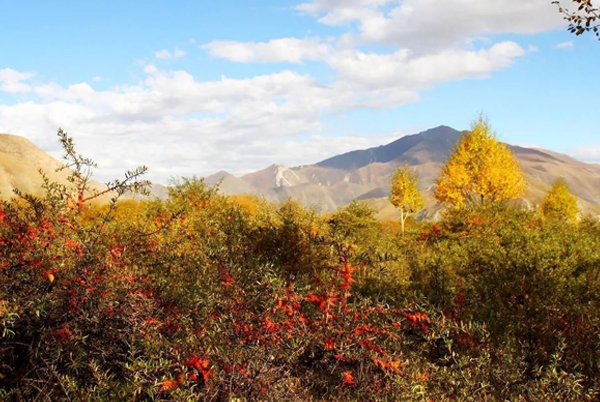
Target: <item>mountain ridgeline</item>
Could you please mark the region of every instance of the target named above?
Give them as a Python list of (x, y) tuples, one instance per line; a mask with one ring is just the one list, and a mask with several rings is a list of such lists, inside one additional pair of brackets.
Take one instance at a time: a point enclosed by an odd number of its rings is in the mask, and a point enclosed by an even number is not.
[[(389, 202), (390, 180), (395, 170), (406, 162), (418, 173), (426, 207), (418, 216), (422, 218), (434, 218), (442, 208), (433, 197), (434, 186), (442, 165), (447, 159), (462, 133), (450, 127), (441, 126), (417, 134), (405, 136), (389, 144), (364, 150), (358, 150), (335, 156), (311, 165), (290, 168), (279, 165), (272, 165), (264, 169), (240, 177), (221, 171), (205, 178), (208, 185), (219, 185), (220, 191), (226, 194), (257, 194), (272, 202), (279, 202), (289, 198), (294, 198), (307, 205), (315, 206), (323, 211), (331, 211), (348, 204), (354, 200), (363, 200), (379, 212), (379, 217), (383, 219), (396, 219), (399, 213)], [(556, 179), (563, 177), (571, 190), (578, 198), (579, 206), (584, 213), (600, 215), (600, 165), (585, 163), (565, 155), (546, 150), (516, 146), (510, 146), (521, 165), (527, 184), (527, 190), (521, 202), (530, 208), (539, 204)], [(34, 194), (41, 192), (41, 179), (38, 172), (40, 168), (48, 173), (52, 179), (63, 182), (67, 173), (53, 173), (59, 163), (23, 137), (8, 135), (0, 135), (0, 197), (12, 196), (12, 191), (15, 187)], [(155, 184), (152, 191), (154, 195), (164, 199), (167, 193), (163, 186)]]
[[(417, 134), (405, 136), (389, 144), (364, 150), (358, 150), (335, 156), (312, 165), (292, 168), (277, 165), (240, 177), (236, 177), (225, 172), (220, 172), (205, 179), (208, 184), (215, 185), (220, 183), (221, 191), (228, 194), (239, 194), (248, 193), (260, 195), (271, 201), (277, 202), (292, 197), (308, 205), (314, 205), (325, 211), (330, 211), (346, 205), (356, 199), (364, 201), (377, 210), (382, 219), (397, 218), (398, 213), (387, 199), (390, 193), (390, 180), (395, 169), (407, 162), (418, 174), (426, 202), (426, 208), (421, 212), (420, 217), (434, 218), (441, 208), (433, 197), (434, 184), (443, 165), (463, 133), (450, 127), (441, 126)], [(530, 208), (539, 204), (556, 179), (562, 176), (578, 199), (583, 213), (600, 214), (600, 165), (581, 162), (565, 155), (541, 149), (510, 146), (521, 166), (527, 183), (527, 190), (521, 202)]]

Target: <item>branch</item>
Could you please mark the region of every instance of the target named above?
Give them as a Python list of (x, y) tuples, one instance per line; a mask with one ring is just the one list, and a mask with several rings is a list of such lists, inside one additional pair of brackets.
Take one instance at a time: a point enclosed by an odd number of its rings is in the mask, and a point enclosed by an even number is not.
[(564, 19), (569, 22), (568, 31), (578, 36), (588, 32), (593, 32), (598, 38), (600, 41), (600, 9), (592, 4), (592, 0), (572, 0), (574, 3), (579, 5), (576, 11), (572, 11), (566, 8), (564, 8), (560, 5), (560, 1), (554, 1), (551, 3), (557, 5), (560, 13), (564, 15)]

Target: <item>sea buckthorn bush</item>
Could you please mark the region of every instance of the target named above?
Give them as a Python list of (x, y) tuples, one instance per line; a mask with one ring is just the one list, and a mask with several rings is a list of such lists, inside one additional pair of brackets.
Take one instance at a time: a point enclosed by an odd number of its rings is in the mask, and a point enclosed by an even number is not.
[[(579, 224), (559, 224), (514, 207), (481, 207), (452, 212), (439, 223), (410, 224), (404, 237), (395, 225), (380, 223), (367, 205), (356, 203), (328, 215), (291, 201), (275, 205), (253, 196), (226, 196), (198, 179), (183, 179), (172, 184), (167, 200), (136, 201), (123, 197), (144, 187), (140, 169), (113, 183), (105, 195), (89, 190), (89, 168), (94, 164), (76, 154), (68, 137), (62, 134), (73, 186), (45, 182), (46, 196), (38, 198), (22, 194), (0, 204), (0, 401), (281, 401), (499, 401), (598, 400), (600, 228), (590, 220)], [(111, 201), (93, 203), (99, 198), (109, 196)]]

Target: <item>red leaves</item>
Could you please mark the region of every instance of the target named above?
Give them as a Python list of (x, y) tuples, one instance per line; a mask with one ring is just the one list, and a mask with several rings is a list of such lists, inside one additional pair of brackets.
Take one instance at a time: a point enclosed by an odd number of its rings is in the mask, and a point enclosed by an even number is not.
[(355, 386), (355, 382), (352, 371), (346, 371), (342, 373), (342, 386), (346, 386), (352, 388), (356, 387)]
[(401, 364), (401, 362), (397, 360), (393, 359), (386, 360), (375, 358), (373, 358), (373, 361), (377, 367), (384, 371), (388, 371), (393, 373), (400, 372)]
[(405, 318), (413, 325), (411, 326), (420, 328), (423, 332), (428, 333), (429, 331), (428, 325), (430, 321), (428, 316), (424, 313), (416, 311), (418, 312), (411, 313), (405, 314)]
[(319, 296), (309, 291), (305, 300), (316, 305), (322, 310), (325, 306), (325, 297), (321, 296)]
[(160, 385), (160, 392), (162, 393), (178, 388), (179, 384), (177, 380), (165, 380), (167, 381), (163, 381)]
[(441, 233), (441, 231), (438, 225), (437, 224), (433, 224), (430, 231), (422, 232), (420, 235), (419, 240), (422, 241), (427, 241), (432, 238), (438, 237)]
[(471, 227), (475, 227), (484, 225), (487, 223), (487, 219), (480, 214), (476, 214), (475, 216), (471, 218), (470, 223)]
[(277, 338), (277, 334), (279, 331), (279, 325), (273, 322), (270, 317), (266, 317), (263, 324), (264, 329), (266, 333), (272, 337), (275, 341), (279, 340)]
[(385, 350), (369, 341), (368, 339), (364, 339), (355, 343), (358, 343), (356, 344), (370, 350), (380, 355), (384, 355), (386, 354)]
[(457, 293), (454, 299), (454, 304), (459, 308), (461, 308), (465, 303), (465, 298), (464, 291), (461, 290), (461, 291)]
[(74, 251), (76, 253), (81, 257), (84, 255), (84, 251), (82, 245), (76, 241), (72, 240), (67, 240), (64, 244), (65, 249), (68, 250)]
[(63, 324), (61, 328), (57, 330), (55, 336), (58, 342), (62, 344), (64, 344), (68, 342), (72, 334), (71, 330), (70, 330), (66, 324)]
[(116, 245), (108, 249), (111, 255), (113, 258), (117, 258), (121, 256), (124, 251), (124, 248), (125, 247)]
[(0, 225), (4, 224), (4, 221), (7, 216), (6, 214), (0, 206)]
[(219, 267), (224, 279), (223, 277), (223, 282), (226, 287), (230, 287), (233, 283), (234, 281), (234, 277), (230, 275), (230, 274), (223, 264)]
[(333, 337), (329, 337), (325, 343), (324, 344), (324, 348), (327, 350), (331, 350), (335, 348), (336, 346), (335, 341)]
[(199, 358), (195, 353), (186, 361), (186, 365), (189, 370), (195, 370), (202, 375), (205, 382), (208, 381), (213, 371), (211, 367), (211, 363), (208, 359), (204, 358)]
[(340, 301), (338, 292), (331, 292), (323, 296), (315, 294), (309, 291), (305, 300), (316, 305), (322, 312), (329, 313), (330, 308), (335, 306)]
[(349, 290), (351, 283), (354, 282), (354, 278), (353, 280), (352, 275), (358, 268), (359, 267), (350, 267), (347, 260), (343, 260), (343, 268), (340, 269), (341, 276), (343, 281), (341, 285), (341, 288), (346, 291)]

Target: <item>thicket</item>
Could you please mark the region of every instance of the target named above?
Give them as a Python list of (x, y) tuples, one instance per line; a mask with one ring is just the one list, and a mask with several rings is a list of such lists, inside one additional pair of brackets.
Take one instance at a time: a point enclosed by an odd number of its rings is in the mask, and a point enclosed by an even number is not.
[(282, 401), (341, 400), (372, 401), (573, 401), (598, 400), (600, 373), (600, 227), (589, 219), (576, 224), (545, 219), (536, 213), (505, 205), (479, 205), (451, 211), (440, 223), (409, 223), (403, 237), (399, 222), (379, 222), (369, 207), (358, 202), (333, 213), (323, 214), (290, 201), (277, 206), (252, 196), (225, 196), (196, 178), (173, 183), (167, 200), (131, 201), (119, 196), (140, 188), (137, 170), (113, 185), (113, 202), (94, 205), (86, 189), (89, 161), (77, 156), (71, 146), (66, 152), (74, 171), (72, 188), (46, 182), (46, 197), (22, 196), (0, 203), (0, 400), (9, 401)]

